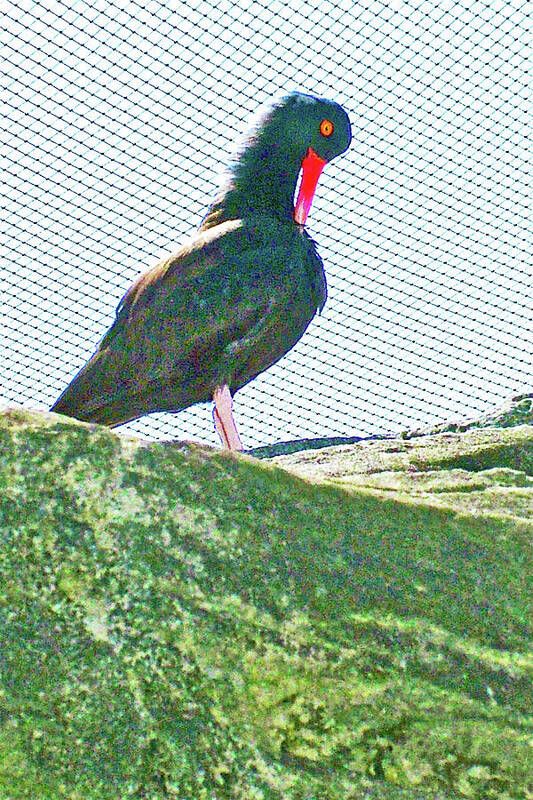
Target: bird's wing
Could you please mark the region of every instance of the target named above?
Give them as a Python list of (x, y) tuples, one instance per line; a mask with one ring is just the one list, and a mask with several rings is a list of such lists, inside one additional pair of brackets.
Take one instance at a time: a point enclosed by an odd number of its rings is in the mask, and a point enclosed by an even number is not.
[(215, 267), (221, 254), (221, 242), (225, 241), (225, 237), (233, 231), (242, 228), (241, 220), (233, 220), (197, 236), (188, 244), (140, 275), (121, 299), (116, 309), (116, 318), (112, 326), (101, 341), (99, 349), (105, 349), (121, 338), (127, 328), (144, 318), (143, 311), (151, 307), (154, 311), (159, 306), (159, 313), (164, 302), (169, 300), (168, 295), (172, 292), (174, 301), (179, 301), (180, 295), (186, 309), (190, 299), (191, 284), (196, 283), (211, 269)]
[(174, 254), (140, 276), (124, 296), (117, 307), (115, 321), (100, 343), (99, 350), (125, 347), (132, 356), (136, 342), (143, 350), (147, 344), (163, 346), (169, 338), (175, 348), (174, 357), (183, 355), (210, 339), (221, 347), (246, 334), (249, 328), (254, 326), (272, 303), (270, 275), (275, 264), (288, 255), (273, 245), (265, 250), (265, 234), (245, 225), (239, 220), (232, 220), (203, 232)]
[(295, 231), (292, 237), (283, 236), (277, 223), (263, 218), (258, 225), (232, 220), (202, 232), (185, 247), (141, 276), (125, 295), (117, 309), (116, 320), (101, 342), (99, 352), (108, 351), (112, 361), (117, 364), (116, 355), (127, 369), (127, 381), (131, 388), (168, 375), (189, 372), (191, 381), (204, 370), (203, 365), (222, 364), (231, 372), (230, 361), (239, 359), (238, 343), (261, 339), (261, 334), (274, 318), (283, 323), (291, 312), (291, 296), (303, 291), (311, 305), (312, 286), (302, 286), (306, 281), (306, 263), (309, 253), (308, 242)]

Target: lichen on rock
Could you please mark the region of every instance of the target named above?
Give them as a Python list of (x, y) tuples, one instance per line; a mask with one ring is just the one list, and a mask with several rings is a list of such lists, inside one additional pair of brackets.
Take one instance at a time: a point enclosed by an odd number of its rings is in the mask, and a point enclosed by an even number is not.
[(0, 796), (14, 800), (145, 798), (149, 800), (336, 800), (511, 799), (531, 796), (533, 661), (531, 653), (531, 426), (443, 435), (432, 443), (423, 438), (331, 448), (314, 461), (306, 452), (267, 463), (194, 445), (146, 443), (51, 414), (14, 410), (0, 416), (0, 638)]

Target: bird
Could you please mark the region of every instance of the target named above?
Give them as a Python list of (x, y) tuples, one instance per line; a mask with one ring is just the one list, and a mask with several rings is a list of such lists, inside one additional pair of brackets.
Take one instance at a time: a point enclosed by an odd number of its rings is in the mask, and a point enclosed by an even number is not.
[[(243, 450), (232, 412), (234, 393), (282, 358), (301, 338), (316, 313), (322, 311), (328, 294), (323, 263), (305, 226), (320, 174), (325, 164), (348, 149), (352, 137), (350, 120), (344, 108), (334, 101), (295, 91), (274, 99), (260, 111), (246, 133), (222, 177), (221, 184), (197, 231), (185, 245), (140, 275), (118, 303), (114, 320), (94, 353), (50, 409), (82, 421), (114, 427), (154, 412), (177, 412), (197, 403), (214, 401), (213, 421), (223, 446), (230, 450)], [(295, 203), (296, 187), (301, 173), (301, 182)]]

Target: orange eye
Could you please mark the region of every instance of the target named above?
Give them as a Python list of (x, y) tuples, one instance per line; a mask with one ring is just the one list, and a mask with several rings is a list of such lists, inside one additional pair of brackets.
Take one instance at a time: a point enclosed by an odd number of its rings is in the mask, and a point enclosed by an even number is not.
[(320, 124), (320, 133), (324, 136), (328, 137), (331, 136), (334, 130), (334, 126), (332, 122), (328, 119), (324, 119)]

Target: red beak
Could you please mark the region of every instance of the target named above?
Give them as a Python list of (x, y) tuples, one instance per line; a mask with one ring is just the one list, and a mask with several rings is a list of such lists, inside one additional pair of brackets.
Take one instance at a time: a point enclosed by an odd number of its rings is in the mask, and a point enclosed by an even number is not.
[(316, 186), (321, 173), (326, 161), (318, 156), (310, 146), (306, 155), (302, 161), (302, 168), (303, 172), (298, 196), (293, 215), (294, 221), (300, 225), (304, 225), (311, 207)]

